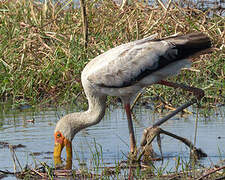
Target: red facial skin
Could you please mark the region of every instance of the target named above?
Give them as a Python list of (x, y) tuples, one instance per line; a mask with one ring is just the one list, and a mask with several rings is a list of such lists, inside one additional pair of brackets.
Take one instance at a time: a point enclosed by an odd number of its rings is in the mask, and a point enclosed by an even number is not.
[(71, 169), (72, 167), (72, 145), (71, 141), (70, 141), (63, 136), (61, 132), (57, 131), (54, 135), (55, 139), (54, 156), (55, 167), (56, 166), (58, 166), (62, 164), (61, 157), (61, 153), (64, 147), (65, 146), (66, 146), (66, 150), (67, 156), (66, 165), (65, 169)]

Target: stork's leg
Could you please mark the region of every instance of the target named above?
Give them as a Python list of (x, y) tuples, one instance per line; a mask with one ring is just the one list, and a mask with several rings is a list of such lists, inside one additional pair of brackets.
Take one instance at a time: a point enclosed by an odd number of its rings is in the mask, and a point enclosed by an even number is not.
[(169, 86), (175, 88), (180, 88), (187, 91), (193, 92), (195, 96), (199, 99), (202, 99), (200, 98), (204, 97), (204, 91), (201, 89), (195, 87), (191, 87), (183, 84), (179, 84), (171, 82), (165, 81), (166, 80), (162, 80), (156, 83), (159, 84)]
[(134, 153), (136, 148), (136, 145), (134, 132), (132, 118), (131, 113), (130, 104), (124, 104), (125, 109), (127, 117), (128, 123), (129, 132), (130, 144), (130, 149), (131, 153)]

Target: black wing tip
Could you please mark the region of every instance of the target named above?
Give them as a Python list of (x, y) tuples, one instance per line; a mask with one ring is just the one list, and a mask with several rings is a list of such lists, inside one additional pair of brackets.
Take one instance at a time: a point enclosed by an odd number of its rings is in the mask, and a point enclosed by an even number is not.
[(211, 48), (212, 46), (212, 41), (209, 37), (209, 36), (202, 32), (195, 32), (193, 33), (188, 34), (183, 36), (188, 38), (186, 39), (191, 39), (189, 40), (194, 42), (196, 41), (200, 43), (201, 45), (205, 44), (205, 48)]
[(174, 45), (175, 48), (178, 49), (178, 57), (176, 58), (180, 59), (187, 58), (195, 55), (199, 53), (203, 52), (208, 49), (212, 47), (212, 42), (210, 38), (205, 34), (201, 32), (193, 32), (195, 33), (190, 33), (185, 35), (181, 35), (174, 37), (169, 38), (164, 41), (166, 41)]
[(212, 41), (209, 37), (209, 36), (202, 32), (190, 32), (192, 33), (184, 34), (186, 35), (182, 34), (176, 35), (162, 38), (151, 40), (154, 41), (163, 41), (163, 40), (167, 41), (176, 40), (174, 39), (181, 40), (200, 40), (204, 41), (204, 44), (205, 42), (207, 48), (211, 48), (212, 46)]

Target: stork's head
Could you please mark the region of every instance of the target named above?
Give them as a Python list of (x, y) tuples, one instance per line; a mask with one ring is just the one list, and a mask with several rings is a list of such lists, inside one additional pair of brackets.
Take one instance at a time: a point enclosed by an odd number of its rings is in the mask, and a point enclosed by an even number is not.
[(61, 155), (63, 148), (66, 147), (66, 157), (67, 155), (66, 164), (66, 169), (71, 169), (72, 167), (72, 141), (74, 137), (76, 130), (76, 128), (71, 127), (71, 125), (72, 124), (68, 123), (68, 118), (64, 117), (65, 118), (60, 119), (56, 125), (56, 126), (54, 134), (55, 143), (54, 148), (54, 159), (55, 165), (56, 167), (62, 164)]

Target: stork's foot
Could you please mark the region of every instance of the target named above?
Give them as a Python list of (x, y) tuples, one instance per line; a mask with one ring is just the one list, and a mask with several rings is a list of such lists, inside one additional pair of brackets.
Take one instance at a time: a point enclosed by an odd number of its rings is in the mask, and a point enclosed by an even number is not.
[(141, 139), (141, 147), (142, 151), (140, 152), (137, 160), (140, 161), (143, 155), (143, 160), (146, 161), (148, 161), (155, 157), (156, 154), (153, 149), (151, 144), (155, 137), (157, 137), (159, 148), (161, 153), (161, 143), (158, 138), (159, 138), (160, 132), (161, 129), (158, 127), (150, 127), (145, 129), (144, 128), (144, 132)]
[(135, 147), (134, 151), (129, 153), (128, 155), (128, 159), (129, 163), (131, 163), (132, 164), (137, 162), (138, 149), (136, 148)]
[(204, 151), (199, 148), (196, 148), (193, 144), (192, 142), (187, 139), (169, 132), (162, 129), (158, 127), (148, 127), (150, 128), (146, 128), (144, 131), (141, 142), (142, 150), (142, 151), (139, 156), (138, 159), (140, 161), (143, 155), (146, 154), (146, 150), (151, 144), (155, 137), (157, 137), (157, 139), (160, 151), (162, 156), (161, 144), (160, 135), (160, 134), (164, 134), (176, 139), (182, 142), (186, 145), (191, 149), (191, 156), (196, 159), (200, 159), (202, 157), (207, 157), (207, 155)]
[(146, 164), (153, 163), (151, 162), (156, 160), (157, 153), (156, 155), (155, 151), (153, 149), (153, 148), (152, 144), (146, 144), (145, 148), (144, 146), (145, 149), (142, 160), (143, 163)]

